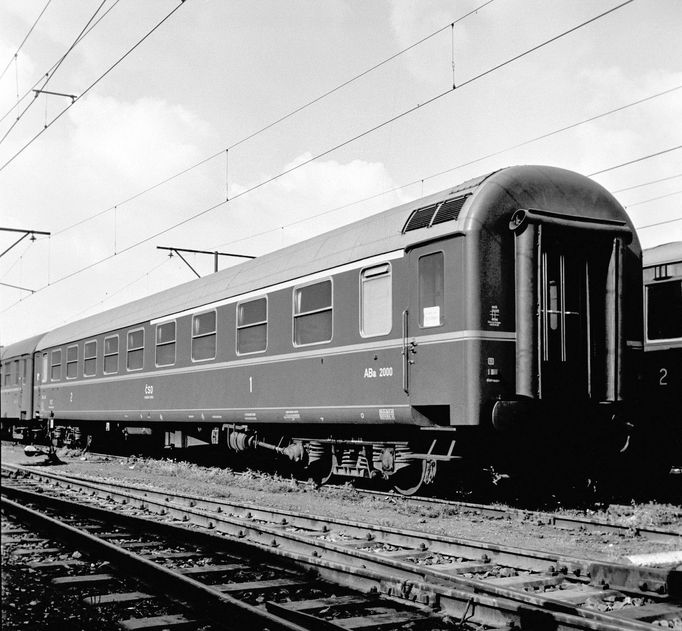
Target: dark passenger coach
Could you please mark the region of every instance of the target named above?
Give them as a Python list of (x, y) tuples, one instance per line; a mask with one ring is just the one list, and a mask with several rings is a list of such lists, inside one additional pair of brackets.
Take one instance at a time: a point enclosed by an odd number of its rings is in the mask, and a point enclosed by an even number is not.
[[(50, 331), (34, 341), (31, 417), (48, 421), (66, 435), (111, 442), (142, 435), (169, 446), (205, 441), (235, 451), (270, 450), (298, 462), (322, 481), (331, 475), (387, 478), (402, 492), (413, 492), (436, 476), (461, 476), (468, 468), (516, 471), (542, 462), (563, 470), (606, 466), (627, 444), (631, 418), (628, 405), (642, 351), (641, 254), (636, 234), (622, 207), (605, 189), (585, 177), (558, 168), (529, 166), (506, 168), (192, 282)], [(3, 388), (3, 417), (21, 421), (5, 403)]]

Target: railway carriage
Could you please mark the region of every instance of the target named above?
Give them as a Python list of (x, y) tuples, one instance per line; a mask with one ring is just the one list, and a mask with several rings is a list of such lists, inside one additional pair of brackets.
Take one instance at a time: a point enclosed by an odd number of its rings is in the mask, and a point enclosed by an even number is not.
[(2, 370), (0, 374), (0, 406), (2, 419), (11, 419), (12, 423), (4, 422), (3, 428), (14, 440), (33, 440), (41, 429), (32, 422), (33, 410), (33, 362), (35, 349), (42, 335), (37, 335), (22, 341), (3, 347), (0, 356), (2, 364)]
[(650, 419), (647, 438), (650, 466), (660, 468), (664, 474), (673, 465), (682, 466), (682, 242), (678, 241), (657, 246), (643, 251), (643, 277), (645, 296), (645, 329), (644, 344), (645, 356), (643, 416)]
[(454, 464), (513, 470), (544, 461), (552, 468), (600, 466), (626, 444), (629, 424), (627, 393), (633, 389), (642, 350), (641, 253), (635, 231), (622, 207), (605, 189), (583, 176), (557, 168), (530, 166), (503, 169), (215, 274), (50, 331), (34, 342), (34, 414), (56, 426), (73, 427), (100, 440), (147, 434), (177, 446), (200, 440), (234, 451), (271, 450), (300, 463), (321, 481), (332, 475), (389, 479), (401, 492), (414, 492)]

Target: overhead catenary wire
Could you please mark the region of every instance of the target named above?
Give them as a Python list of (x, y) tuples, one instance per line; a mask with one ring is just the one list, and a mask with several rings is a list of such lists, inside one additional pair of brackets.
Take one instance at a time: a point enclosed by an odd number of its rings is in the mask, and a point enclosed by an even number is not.
[(635, 206), (641, 205), (652, 202), (652, 201), (656, 201), (678, 195), (682, 194), (682, 190), (679, 190), (662, 195), (654, 197), (628, 204), (625, 207), (629, 209)]
[(88, 86), (47, 125), (36, 134), (4, 163), (0, 168), (1, 172), (11, 163), (25, 150), (70, 109), (77, 103), (108, 75), (170, 18), (174, 15), (177, 10), (182, 7), (186, 0), (179, 0), (179, 4), (173, 9), (129, 49), (103, 73)]
[[(254, 191), (276, 180), (350, 144), (425, 107), (454, 92), (453, 87), (448, 89), (400, 113), (365, 131), (303, 161), (238, 193), (230, 198), (230, 202)], [(476, 81), (537, 50), (596, 21), (635, 1), (627, 0), (626, 1), (563, 32), (489, 69), (484, 71), (462, 83), (457, 90)], [(224, 154), (224, 149), (192, 166), (115, 205), (68, 226), (60, 230), (54, 231), (53, 236), (58, 236), (64, 232), (100, 216), (168, 182), (200, 165)], [(227, 202), (226, 199), (158, 233), (150, 238), (154, 238), (214, 210)], [(678, 86), (659, 94), (661, 95), (682, 88)], [(637, 102), (643, 102), (659, 95), (653, 95)], [(142, 245), (147, 240), (137, 243)], [(618, 109), (624, 109), (628, 105)]]
[[(14, 303), (3, 309), (0, 313), (4, 313), (23, 301), (48, 288), (64, 281), (99, 265), (129, 251), (162, 235), (179, 226), (189, 222), (198, 216), (208, 213), (228, 203), (225, 199), (192, 216), (183, 220), (144, 239), (130, 245), (116, 253), (111, 254), (96, 261), (84, 267), (74, 271), (36, 289), (33, 294), (20, 299)], [(657, 153), (635, 159), (622, 164), (607, 168), (603, 171), (609, 171), (653, 157), (666, 152), (657, 152)]]
[(636, 227), (637, 230), (641, 230), (645, 229), (659, 226), (682, 221), (682, 217), (677, 217), (679, 218), (675, 218), (654, 223), (640, 226)]
[(141, 275), (130, 281), (112, 293), (107, 293), (105, 297), (78, 312), (67, 319), (62, 321), (62, 324), (74, 318), (77, 318), (94, 308), (108, 301), (154, 272), (162, 266), (169, 262), (169, 258), (166, 257), (159, 263), (153, 266)]
[(28, 32), (23, 39), (16, 50), (3, 70), (0, 74), (0, 80), (2, 79), (14, 60), (15, 61), (17, 58), (19, 53), (41, 18), (49, 6), (52, 0), (48, 0), (40, 13), (34, 21)]
[[(27, 89), (24, 93), (18, 100), (19, 103), (32, 93), (36, 86), (54, 71), (74, 48), (75, 46), (69, 48), (67, 52), (62, 55), (44, 74), (33, 83), (31, 87)], [(119, 4), (120, 0), (115, 0), (113, 4), (82, 34), (76, 45), (82, 42), (97, 25)], [(12, 113), (16, 106), (16, 103), (0, 118), (0, 122), (4, 121), (4, 119)]]
[[(88, 27), (96, 17), (107, 0), (102, 0), (100, 4), (73, 42), (69, 47), (66, 52), (46, 76), (42, 79), (44, 82), (40, 89), (44, 89), (48, 84), (60, 66), (69, 54), (78, 43)], [(26, 106), (22, 112), (18, 114), (16, 118), (0, 139), (0, 144), (4, 141), (30, 108), (35, 103), (39, 93), (38, 91), (34, 91), (34, 97)], [(44, 128), (48, 127), (47, 118), (47, 107), (46, 109), (46, 118)]]
[(682, 149), (682, 144), (675, 146), (644, 156), (640, 157), (636, 159), (623, 163), (592, 173), (588, 174), (588, 177), (592, 177), (626, 166), (651, 158), (666, 154), (677, 150)]
[(666, 177), (648, 181), (646, 182), (611, 191), (612, 194), (616, 194), (639, 188), (650, 185), (663, 182), (682, 177), (682, 173), (679, 173)]
[[(306, 102), (260, 128), (250, 133), (220, 150), (170, 176), (107, 208), (54, 232), (55, 236), (79, 226), (128, 203), (140, 197), (225, 154), (227, 164), (227, 155), (229, 151), (239, 146), (310, 107), (382, 67), (407, 52), (424, 43), (487, 6), (496, 0), (488, 0), (470, 11), (391, 55), (383, 60), (364, 70), (329, 90)], [(229, 197), (229, 192), (225, 197)]]
[[(239, 192), (229, 200), (232, 201), (250, 193), (292, 172), (351, 143), (424, 107), (453, 92), (453, 88), (449, 89), (377, 125), (302, 162)], [(119, 255), (129, 251), (191, 221), (205, 215), (226, 204), (227, 200), (220, 201), (176, 223), (130, 245), (116, 253), (107, 256), (57, 279), (37, 290), (41, 291), (49, 286), (53, 286), (76, 275), (88, 270)], [(460, 84), (457, 90), (506, 66), (583, 27), (593, 23), (597, 20), (610, 14), (619, 9), (631, 4), (635, 0), (626, 1), (534, 46), (491, 68), (484, 71)], [(643, 157), (627, 163), (630, 164), (647, 158)], [(654, 155), (659, 155), (673, 149), (669, 149)], [(0, 312), (4, 313), (7, 309)]]

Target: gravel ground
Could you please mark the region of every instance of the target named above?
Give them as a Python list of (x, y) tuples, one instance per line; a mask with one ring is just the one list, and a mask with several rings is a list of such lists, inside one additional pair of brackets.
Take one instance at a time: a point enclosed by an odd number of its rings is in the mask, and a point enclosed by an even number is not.
[[(14, 629), (79, 631), (81, 629), (100, 629), (104, 631), (118, 629), (113, 622), (94, 608), (85, 606), (81, 601), (80, 593), (67, 590), (57, 590), (50, 585), (50, 579), (54, 576), (65, 575), (64, 570), (39, 570), (28, 567), (27, 562), (31, 560), (47, 560), (44, 555), (33, 557), (11, 555), (12, 546), (3, 544), (2, 549), (2, 627), (7, 630)], [(17, 523), (2, 519), (2, 529), (24, 527)], [(72, 553), (64, 548), (64, 554), (53, 554), (54, 560), (71, 558)]]
[[(382, 497), (364, 496), (348, 485), (342, 488), (316, 488), (310, 483), (255, 474), (237, 474), (229, 470), (203, 467), (189, 463), (141, 459), (103, 460), (94, 456), (72, 457), (63, 454), (64, 465), (45, 468), (58, 472), (81, 475), (95, 479), (145, 485), (150, 487), (214, 498), (225, 498), (241, 502), (302, 511), (311, 514), (329, 516), (468, 539), (484, 540), (507, 546), (515, 546), (607, 561), (622, 561), (628, 555), (667, 552), (680, 548), (671, 544), (659, 543), (636, 536), (634, 530), (621, 534), (593, 531), (562, 530), (545, 524), (541, 520), (514, 516), (497, 518), (482, 515), (473, 510), (409, 501), (398, 496)], [(682, 532), (682, 507), (669, 504), (645, 504), (641, 505), (609, 507), (588, 513), (588, 517), (636, 527), (649, 527)], [(25, 457), (20, 447), (2, 445), (2, 461), (23, 464), (36, 464)], [(577, 511), (560, 511), (565, 515), (577, 515)]]

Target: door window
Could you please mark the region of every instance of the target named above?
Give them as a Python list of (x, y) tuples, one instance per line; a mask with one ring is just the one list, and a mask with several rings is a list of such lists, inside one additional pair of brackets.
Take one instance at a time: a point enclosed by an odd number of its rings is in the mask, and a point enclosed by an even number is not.
[(442, 251), (426, 255), (419, 258), (418, 263), (419, 303), (419, 325), (424, 328), (440, 326), (444, 320), (444, 255)]

